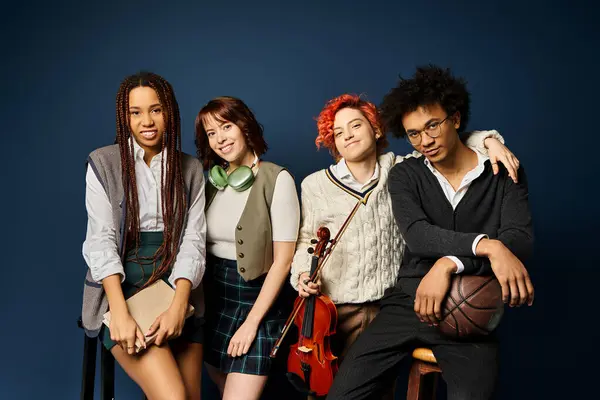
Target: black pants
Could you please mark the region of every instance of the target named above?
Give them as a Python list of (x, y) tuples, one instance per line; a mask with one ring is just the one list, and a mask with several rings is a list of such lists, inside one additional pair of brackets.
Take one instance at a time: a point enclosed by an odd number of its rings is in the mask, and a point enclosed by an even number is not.
[(452, 340), (440, 334), (437, 329), (419, 321), (414, 311), (414, 295), (420, 279), (401, 279), (392, 291), (381, 300), (381, 311), (353, 345), (342, 364), (327, 398), (329, 400), (379, 399), (396, 378), (402, 360), (411, 354), (416, 347), (426, 346), (431, 348), (442, 370), (442, 376), (448, 386), (448, 400), (490, 399), (494, 391), (498, 371), (497, 354), (498, 344), (493, 336), (486, 337), (478, 341), (465, 342)]

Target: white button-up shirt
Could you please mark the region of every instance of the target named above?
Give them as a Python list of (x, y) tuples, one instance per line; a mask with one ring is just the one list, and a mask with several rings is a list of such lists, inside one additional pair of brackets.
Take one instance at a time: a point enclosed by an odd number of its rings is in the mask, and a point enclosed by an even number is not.
[[(484, 164), (488, 157), (481, 154), (477, 151), (474, 151), (478, 158), (478, 163), (475, 168), (465, 174), (457, 190), (454, 190), (453, 186), (448, 181), (441, 173), (434, 168), (427, 158), (425, 158), (424, 163), (430, 170), (438, 180), (443, 191), (446, 197), (454, 209), (455, 209), (466, 193), (471, 183), (483, 173), (484, 169)], [(446, 256), (453, 260), (457, 266), (457, 270), (456, 273), (461, 273), (464, 269), (464, 265), (456, 256)], [(473, 242), (472, 248), (473, 254), (476, 255), (476, 248), (480, 240), (488, 236), (484, 234), (479, 234)]]
[[(112, 207), (105, 191), (92, 169), (88, 166), (86, 177), (86, 207), (88, 215), (87, 232), (82, 251), (85, 260), (95, 281), (100, 282), (108, 276), (121, 273), (121, 281), (125, 280), (125, 272), (117, 249), (116, 232), (113, 221)], [(197, 197), (191, 201), (182, 240), (169, 280), (173, 286), (178, 278), (190, 279), (194, 288), (198, 286), (204, 273), (205, 265), (206, 232), (204, 184), (203, 183)], [(134, 149), (135, 167), (139, 206), (140, 232), (163, 231), (164, 227), (161, 205), (161, 162), (166, 164), (166, 151), (153, 157), (149, 167), (144, 160), (145, 151), (134, 141)]]
[(330, 170), (337, 179), (345, 185), (350, 188), (358, 192), (362, 193), (367, 189), (372, 186), (373, 183), (379, 179), (380, 173), (380, 168), (378, 163), (376, 163), (374, 172), (371, 178), (370, 178), (363, 184), (359, 183), (354, 177), (348, 167), (343, 157), (337, 164), (331, 166)]

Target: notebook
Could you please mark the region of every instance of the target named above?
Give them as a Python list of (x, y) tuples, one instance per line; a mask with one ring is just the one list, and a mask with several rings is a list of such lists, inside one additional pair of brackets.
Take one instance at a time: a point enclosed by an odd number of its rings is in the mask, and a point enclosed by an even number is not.
[[(151, 285), (135, 294), (126, 301), (129, 312), (138, 325), (142, 333), (147, 332), (158, 316), (167, 310), (170, 306), (176, 291), (168, 284), (161, 279)], [(103, 315), (103, 323), (109, 328), (111, 315), (109, 311)], [(147, 347), (155, 341), (157, 334), (145, 337)], [(189, 318), (194, 312), (194, 307), (188, 304), (188, 308), (185, 318)], [(140, 341), (136, 338), (136, 353), (144, 349)]]

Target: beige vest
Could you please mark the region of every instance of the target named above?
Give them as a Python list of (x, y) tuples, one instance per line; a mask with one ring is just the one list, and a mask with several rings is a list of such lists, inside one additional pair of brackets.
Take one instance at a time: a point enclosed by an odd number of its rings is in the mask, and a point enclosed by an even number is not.
[[(238, 272), (245, 281), (253, 280), (268, 272), (273, 262), (273, 252), (272, 229), (270, 213), (270, 209), (276, 182), (278, 174), (286, 168), (261, 160), (259, 169), (257, 173), (244, 209), (235, 230), (237, 268)], [(206, 210), (208, 209), (218, 191), (206, 178)]]

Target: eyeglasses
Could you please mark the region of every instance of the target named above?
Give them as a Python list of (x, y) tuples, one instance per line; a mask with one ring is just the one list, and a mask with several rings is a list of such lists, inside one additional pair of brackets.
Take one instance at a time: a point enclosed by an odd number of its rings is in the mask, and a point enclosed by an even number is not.
[(444, 120), (430, 122), (423, 130), (419, 131), (411, 130), (406, 133), (408, 141), (413, 145), (419, 145), (422, 140), (422, 133), (426, 133), (430, 138), (437, 138), (441, 133), (441, 127), (444, 122), (450, 118), (450, 114), (443, 119)]

